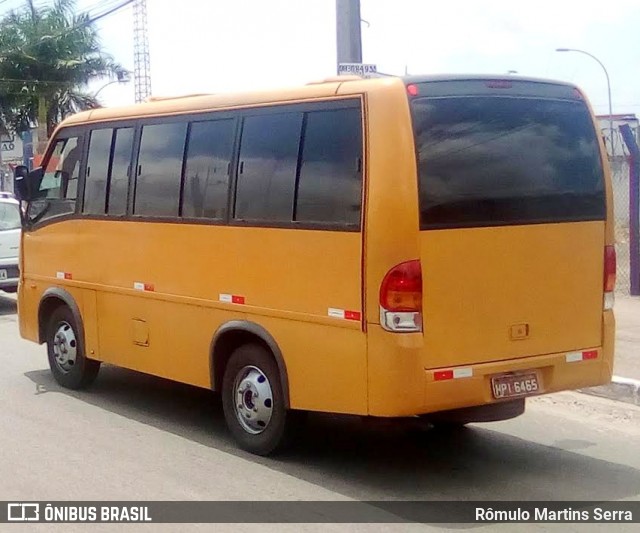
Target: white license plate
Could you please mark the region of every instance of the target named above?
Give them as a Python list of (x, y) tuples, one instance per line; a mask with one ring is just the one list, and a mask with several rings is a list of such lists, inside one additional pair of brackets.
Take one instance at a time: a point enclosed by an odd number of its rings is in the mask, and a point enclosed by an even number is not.
[(519, 397), (542, 393), (541, 384), (537, 372), (530, 372), (528, 373), (501, 375), (492, 377), (491, 382), (493, 395), (495, 399), (499, 399)]
[(0, 269), (0, 280), (7, 280), (8, 278), (8, 271), (5, 269)]

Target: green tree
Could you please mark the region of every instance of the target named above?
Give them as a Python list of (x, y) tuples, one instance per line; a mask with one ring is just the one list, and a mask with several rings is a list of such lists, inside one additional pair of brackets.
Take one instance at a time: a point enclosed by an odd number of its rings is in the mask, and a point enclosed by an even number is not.
[(18, 132), (37, 126), (40, 144), (45, 142), (59, 122), (69, 115), (82, 110), (99, 107), (99, 102), (86, 91), (87, 84), (94, 79), (122, 77), (127, 71), (102, 50), (96, 26), (87, 13), (76, 13), (75, 0), (55, 0), (51, 6), (36, 7), (33, 0), (27, 0), (23, 8), (9, 12), (0, 22), (0, 120), (4, 128)]

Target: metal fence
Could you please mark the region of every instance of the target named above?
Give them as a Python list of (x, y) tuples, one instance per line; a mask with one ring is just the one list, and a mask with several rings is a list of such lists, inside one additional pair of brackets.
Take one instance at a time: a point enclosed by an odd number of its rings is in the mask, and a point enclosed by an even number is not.
[[(623, 114), (610, 117), (606, 115), (597, 117), (602, 135), (609, 158), (612, 177), (614, 209), (614, 229), (616, 244), (617, 268), (617, 278), (616, 289), (619, 293), (629, 295), (631, 290), (630, 221), (631, 174), (630, 161), (631, 156), (627, 142), (640, 142), (640, 122), (634, 114)], [(628, 129), (629, 136), (624, 141), (622, 129)]]
[(616, 246), (617, 264), (617, 279), (616, 288), (618, 292), (629, 295), (630, 289), (630, 227), (629, 208), (630, 186), (630, 170), (628, 158), (624, 156), (616, 156), (615, 161), (610, 161), (612, 174), (614, 206), (614, 222)]

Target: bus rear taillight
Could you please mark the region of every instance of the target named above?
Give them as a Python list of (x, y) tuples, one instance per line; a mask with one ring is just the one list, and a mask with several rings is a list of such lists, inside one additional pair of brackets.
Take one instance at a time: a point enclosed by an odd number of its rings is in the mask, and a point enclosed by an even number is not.
[(604, 253), (604, 278), (603, 283), (604, 287), (604, 310), (612, 309), (614, 304), (614, 293), (616, 277), (616, 254), (614, 246), (605, 246)]
[(422, 332), (422, 278), (420, 260), (413, 260), (396, 265), (385, 275), (380, 288), (380, 324), (386, 330), (396, 332)]

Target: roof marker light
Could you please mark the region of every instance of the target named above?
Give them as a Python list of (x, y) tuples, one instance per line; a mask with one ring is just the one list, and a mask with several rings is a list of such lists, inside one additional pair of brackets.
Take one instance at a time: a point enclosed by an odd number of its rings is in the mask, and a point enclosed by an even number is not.
[(513, 88), (512, 87), (513, 85), (511, 81), (507, 80), (490, 80), (486, 82), (486, 86), (490, 88), (503, 89)]
[(418, 96), (419, 92), (419, 89), (417, 85), (413, 84), (409, 84), (408, 86), (407, 84), (407, 91), (410, 96)]

